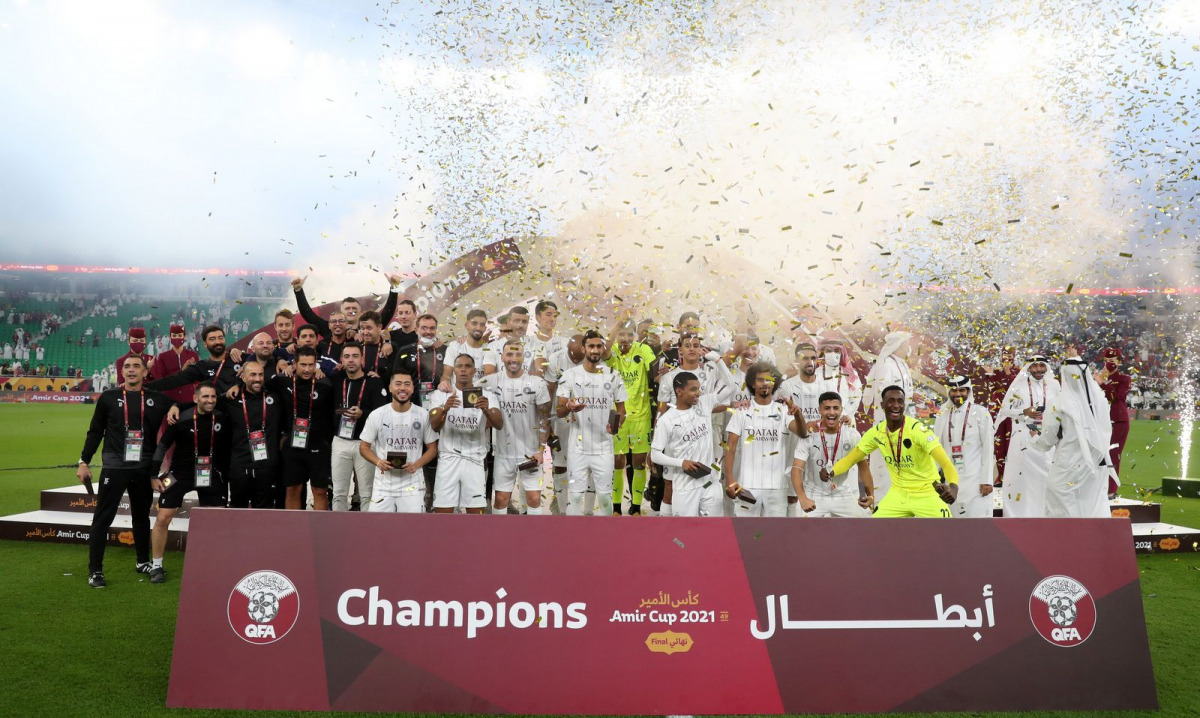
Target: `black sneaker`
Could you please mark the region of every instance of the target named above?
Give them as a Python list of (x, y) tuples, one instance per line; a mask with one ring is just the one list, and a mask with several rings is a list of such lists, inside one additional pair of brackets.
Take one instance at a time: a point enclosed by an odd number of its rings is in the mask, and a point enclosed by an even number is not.
[(641, 504), (631, 504), (629, 511), (629, 515), (633, 516), (642, 514), (641, 509)]
[(141, 562), (135, 564), (135, 570), (137, 573), (150, 574), (153, 564), (150, 562)]
[(163, 583), (165, 580), (165, 570), (161, 567), (152, 567), (149, 572), (150, 582), (157, 584)]
[(95, 588), (106, 587), (106, 581), (102, 572), (98, 571), (90, 574), (88, 581), (89, 586)]

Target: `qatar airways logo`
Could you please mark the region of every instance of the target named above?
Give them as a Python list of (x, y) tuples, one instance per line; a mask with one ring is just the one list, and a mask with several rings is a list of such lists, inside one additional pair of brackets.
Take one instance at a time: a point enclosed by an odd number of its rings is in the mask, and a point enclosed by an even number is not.
[(528, 411), (528, 403), (523, 400), (511, 400), (501, 399), (500, 404), (501, 411), (519, 413), (524, 413)]
[(747, 431), (747, 441), (754, 440), (758, 440), (777, 441), (780, 437), (780, 431), (776, 428), (760, 427), (762, 428), (752, 428)]
[(582, 403), (589, 408), (607, 408), (609, 401), (608, 396), (589, 397), (585, 396), (583, 397), (575, 397), (575, 400)]
[(423, 602), (409, 599), (391, 600), (381, 598), (378, 585), (367, 589), (353, 588), (342, 592), (337, 603), (337, 617), (344, 625), (355, 626), (365, 625), (374, 626), (465, 628), (467, 639), (475, 638), (481, 629), (582, 629), (587, 625), (586, 602), (572, 602), (564, 606), (557, 602), (533, 602), (521, 601), (509, 604), (503, 600), (508, 592), (502, 587), (494, 593), (499, 601), (470, 601), (465, 603), (455, 600), (428, 600)]
[(701, 439), (707, 439), (710, 435), (710, 426), (706, 423), (694, 426), (686, 431), (680, 436), (680, 440), (686, 443)]
[(458, 429), (475, 429), (479, 427), (481, 423), (481, 417), (479, 413), (473, 412), (469, 414), (447, 413), (446, 423), (451, 425)]
[(401, 449), (405, 450), (418, 448), (421, 444), (420, 440), (416, 437), (394, 437), (390, 436), (386, 437), (385, 444), (388, 449)]

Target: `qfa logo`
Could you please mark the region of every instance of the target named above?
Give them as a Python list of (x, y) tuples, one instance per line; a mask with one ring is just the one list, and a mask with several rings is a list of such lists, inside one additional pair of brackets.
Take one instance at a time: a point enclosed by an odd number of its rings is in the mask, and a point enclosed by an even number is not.
[(1073, 647), (1081, 644), (1089, 638), (1095, 627), (1097, 619), (1096, 605), (1088, 590), (1079, 582), (1067, 576), (1058, 575), (1044, 578), (1034, 589), (1030, 597), (1029, 606), (1030, 616), (1034, 627), (1043, 638), (1052, 644), (1061, 647)]
[(293, 583), (284, 575), (274, 571), (264, 570), (249, 574), (239, 581), (231, 592), (227, 605), (227, 616), (232, 630), (241, 638), (249, 643), (263, 645), (282, 639), (294, 626), (298, 618), (299, 608), (299, 596)]

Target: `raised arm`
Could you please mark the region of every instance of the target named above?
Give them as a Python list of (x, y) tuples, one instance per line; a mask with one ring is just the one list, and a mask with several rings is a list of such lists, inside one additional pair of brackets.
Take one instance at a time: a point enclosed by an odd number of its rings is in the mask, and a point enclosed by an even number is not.
[(306, 278), (298, 278), (293, 279), (291, 283), (294, 291), (298, 309), (303, 318), (309, 323), (316, 327), (321, 336), (329, 338), (331, 334), (328, 321), (316, 314), (310, 305), (304, 292), (303, 285)]

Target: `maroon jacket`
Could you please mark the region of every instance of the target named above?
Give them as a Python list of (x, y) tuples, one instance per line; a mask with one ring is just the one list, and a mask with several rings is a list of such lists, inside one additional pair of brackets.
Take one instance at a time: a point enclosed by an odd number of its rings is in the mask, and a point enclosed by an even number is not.
[(1111, 374), (1101, 386), (1110, 405), (1110, 420), (1114, 423), (1126, 423), (1130, 421), (1127, 405), (1127, 395), (1131, 386), (1131, 376), (1119, 372)]
[[(151, 372), (151, 380), (158, 380), (177, 373), (182, 370), (189, 361), (198, 361), (200, 356), (194, 351), (185, 347), (179, 355), (171, 348), (156, 356)], [(162, 392), (167, 396), (179, 403), (189, 403), (193, 400), (194, 384), (186, 384), (186, 385)]]

